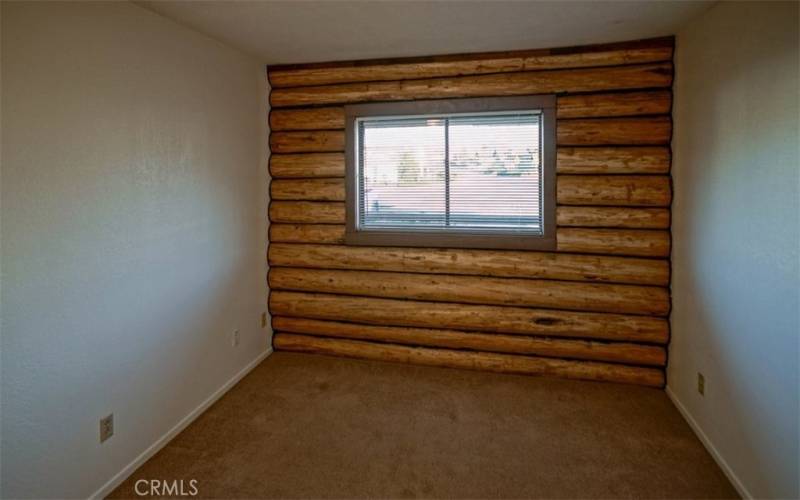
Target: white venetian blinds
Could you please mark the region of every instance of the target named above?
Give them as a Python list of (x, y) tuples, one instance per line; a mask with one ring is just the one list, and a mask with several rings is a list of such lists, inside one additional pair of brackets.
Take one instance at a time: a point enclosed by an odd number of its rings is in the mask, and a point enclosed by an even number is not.
[(409, 231), (516, 232), (534, 234), (542, 234), (542, 210), (541, 113), (536, 110), (529, 111), (420, 117), (362, 118), (357, 121), (358, 189), (358, 224), (360, 230), (387, 229)]

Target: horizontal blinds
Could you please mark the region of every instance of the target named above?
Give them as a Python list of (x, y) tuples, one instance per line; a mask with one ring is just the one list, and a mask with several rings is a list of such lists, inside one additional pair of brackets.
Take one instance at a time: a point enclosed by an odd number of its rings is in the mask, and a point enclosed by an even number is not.
[(431, 230), (440, 231), (497, 231), (541, 234), (541, 114), (537, 111), (433, 117), (379, 118), (362, 119), (358, 121), (359, 189), (359, 229)]

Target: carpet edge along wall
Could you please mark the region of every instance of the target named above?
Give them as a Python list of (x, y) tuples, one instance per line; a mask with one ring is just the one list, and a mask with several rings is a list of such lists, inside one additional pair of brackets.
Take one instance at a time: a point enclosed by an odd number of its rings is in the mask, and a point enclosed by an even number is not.
[[(672, 37), (594, 46), (498, 53), (268, 67), (271, 111), (269, 301), (273, 321), (275, 349), (491, 371), (631, 383), (663, 388), (669, 336), (670, 285), (671, 119), (674, 41)], [(344, 105), (355, 103), (537, 94), (557, 94), (557, 243), (554, 251), (488, 250), (345, 246)]]

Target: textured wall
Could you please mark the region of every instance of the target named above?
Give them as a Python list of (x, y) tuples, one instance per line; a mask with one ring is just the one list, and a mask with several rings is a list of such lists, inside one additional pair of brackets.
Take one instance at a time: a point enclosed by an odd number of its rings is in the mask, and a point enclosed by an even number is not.
[[(269, 347), (268, 330), (260, 329), (260, 314), (265, 308), (266, 191), (265, 73), (259, 62), (130, 3), (2, 3), (2, 497), (88, 497), (121, 470)], [(99, 444), (98, 420), (113, 411), (117, 430), (111, 440)], [(231, 332), (240, 329), (241, 345), (231, 347)]]
[[(674, 223), (672, 339), (667, 387), (717, 451), (743, 493), (759, 498), (799, 498), (798, 479), (800, 444), (798, 361), (800, 354), (800, 254), (800, 174), (798, 152), (798, 64), (798, 14), (797, 2), (721, 2), (678, 33), (677, 50)], [(696, 391), (697, 371), (705, 374), (705, 397)]]
[[(669, 327), (670, 177), (672, 39), (597, 47), (350, 63), (270, 67), (271, 97), (271, 157), (270, 304), (277, 348), (524, 373), (547, 373), (570, 377), (663, 385)], [(342, 105), (347, 103), (557, 93), (557, 117), (557, 252), (357, 247), (344, 245), (344, 118)]]

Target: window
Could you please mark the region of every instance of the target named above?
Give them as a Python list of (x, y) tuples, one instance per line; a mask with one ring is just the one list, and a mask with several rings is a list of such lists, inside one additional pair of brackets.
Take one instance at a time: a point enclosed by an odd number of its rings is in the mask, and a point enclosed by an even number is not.
[(554, 247), (555, 139), (554, 96), (531, 96), (525, 97), (462, 99), (352, 105), (345, 108), (347, 119), (347, 244), (491, 248), (533, 248), (546, 249)]

